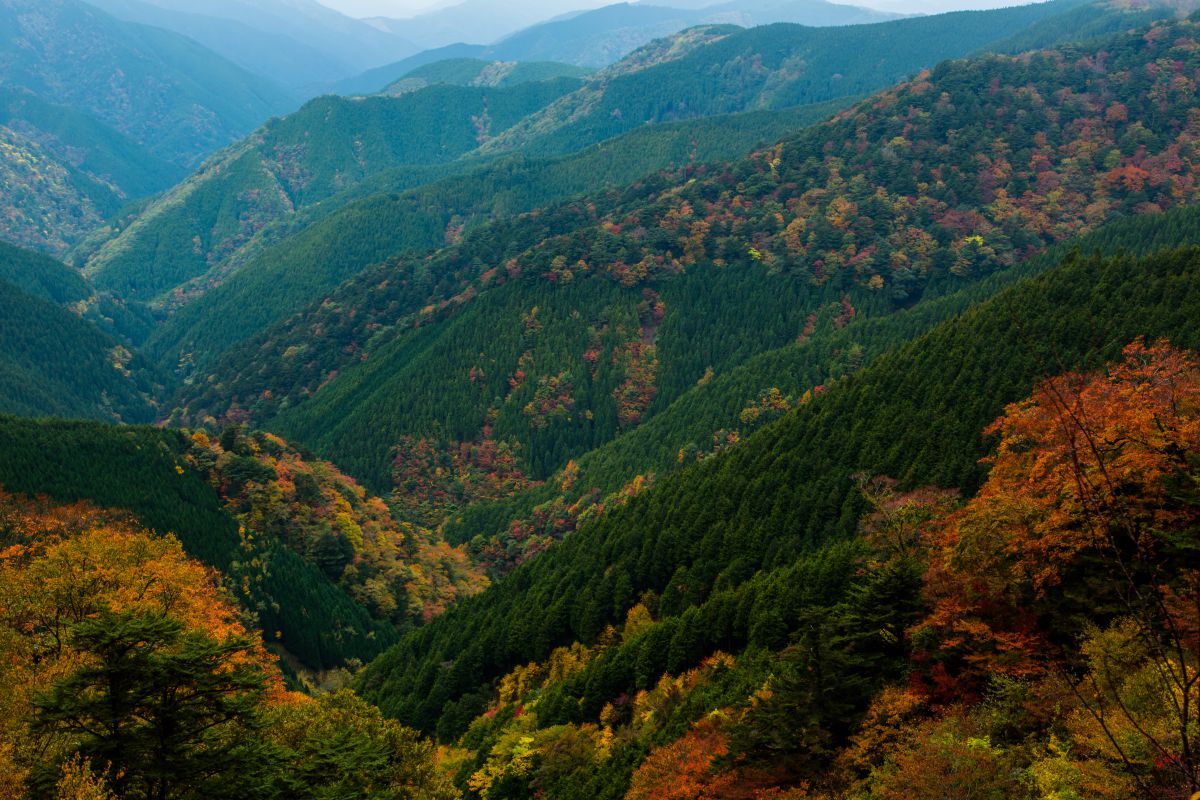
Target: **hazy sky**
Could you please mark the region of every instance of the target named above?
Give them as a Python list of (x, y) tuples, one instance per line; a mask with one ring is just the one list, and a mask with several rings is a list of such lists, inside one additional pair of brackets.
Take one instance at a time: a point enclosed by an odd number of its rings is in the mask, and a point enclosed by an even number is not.
[[(355, 17), (382, 16), (403, 18), (431, 8), (458, 4), (462, 0), (319, 0), (324, 4)], [(1021, 4), (1021, 0), (851, 0), (845, 4), (859, 5), (899, 12), (924, 13), (956, 9), (975, 8), (989, 8)], [(520, 6), (534, 6), (548, 10), (547, 15), (609, 4), (619, 0), (492, 0), (499, 5)], [(683, 3), (673, 3), (669, 0), (658, 0), (664, 5), (704, 5), (696, 0)], [(641, 0), (653, 5), (655, 0)], [(722, 1), (713, 0), (713, 4)]]

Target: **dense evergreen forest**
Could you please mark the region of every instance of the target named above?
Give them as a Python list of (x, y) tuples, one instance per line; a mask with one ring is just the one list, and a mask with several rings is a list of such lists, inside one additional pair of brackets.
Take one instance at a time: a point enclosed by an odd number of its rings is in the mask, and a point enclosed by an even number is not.
[[(576, 800), (1188, 800), (1200, 796), (1200, 18), (1196, 1), (1077, 0), (832, 27), (704, 25), (654, 42), (595, 72), (560, 63), (491, 61), (497, 48), (446, 48), (449, 59), (417, 56), (380, 95), (318, 98), (221, 150), (239, 125), (281, 102), (275, 90), (181, 36), (114, 20), (75, 0), (47, 5), (1, 1), (0, 127), (1, 234), (0, 332), (0, 794), (19, 800)], [(81, 86), (62, 86), (62, 51), (97, 67)], [(186, 180), (156, 196), (196, 154), (214, 153)], [(117, 123), (93, 107), (126, 102), (140, 112)], [(555, 23), (649, 13), (617, 7)]]

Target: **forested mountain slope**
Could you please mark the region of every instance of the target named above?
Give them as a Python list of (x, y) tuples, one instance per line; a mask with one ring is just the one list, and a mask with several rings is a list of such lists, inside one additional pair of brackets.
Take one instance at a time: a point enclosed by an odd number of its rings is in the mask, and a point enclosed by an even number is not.
[[(468, 230), (602, 187), (622, 185), (657, 169), (735, 157), (755, 146), (826, 118), (844, 104), (832, 103), (775, 112), (759, 112), (644, 128), (568, 156), (549, 158), (504, 157), (398, 194), (373, 195), (351, 203), (256, 256), (226, 282), (171, 314), (147, 344), (147, 352), (167, 365), (180, 365), (183, 377), (209, 368), (225, 350), (249, 338), (277, 338), (264, 332), (370, 266), (401, 254), (422, 252), (457, 240)], [(382, 181), (413, 177), (412, 169), (376, 176)], [(228, 360), (237, 365), (239, 353), (230, 353)]]
[(0, 200), (0, 236), (6, 241), (55, 253), (61, 252), (130, 200), (165, 189), (183, 176), (183, 170), (156, 158), (135, 142), (87, 115), (63, 106), (51, 105), (24, 89), (0, 86), (0, 136), (3, 140), (4, 157), (0, 161), (0, 184), (7, 188)]
[(473, 558), (490, 569), (503, 572), (568, 534), (605, 507), (606, 500), (640, 480), (657, 480), (733, 445), (881, 357), (1018, 282), (1056, 266), (1068, 253), (1148, 255), (1183, 245), (1200, 246), (1200, 206), (1187, 206), (1158, 215), (1136, 216), (1110, 223), (1089, 235), (1069, 241), (961, 289), (923, 300), (909, 309), (881, 317), (859, 317), (837, 324), (835, 308), (824, 309), (797, 341), (753, 357), (693, 387), (645, 423), (580, 457), (554, 479), (499, 500), (458, 506), (443, 502), (445, 536), (452, 542), (469, 542)]
[(562, 77), (583, 79), (590, 73), (589, 69), (551, 61), (506, 61), (471, 58), (453, 58), (434, 62), (414, 69), (382, 89), (383, 94), (396, 95), (438, 84), (503, 87), (524, 83), (551, 80)]
[(152, 421), (157, 415), (164, 382), (156, 370), (133, 350), (125, 334), (139, 332), (142, 322), (124, 306), (98, 296), (75, 271), (47, 257), (0, 243), (0, 411), (35, 416), (79, 417), (131, 423)]
[[(1045, 276), (1024, 282), (847, 378), (738, 446), (686, 469), (596, 520), (480, 596), (405, 640), (369, 667), (360, 684), (385, 710), (453, 741), (495, 700), (492, 681), (528, 662), (543, 662), (556, 646), (579, 642), (573, 664), (542, 684), (507, 685), (500, 697), (522, 698), (532, 718), (518, 727), (533, 745), (527, 757), (596, 787), (613, 783), (602, 796), (621, 796), (648, 747), (634, 736), (613, 762), (565, 765), (537, 749), (563, 732), (556, 725), (625, 725), (625, 706), (637, 692), (654, 690), (663, 675), (680, 676), (718, 649), (754, 664), (764, 650), (782, 650), (805, 633), (813, 619), (844, 598), (862, 549), (834, 543), (853, 537), (870, 505), (852, 475), (896, 477), (904, 487), (930, 485), (976, 491), (988, 473), (979, 460), (996, 441), (979, 433), (1009, 404), (1029, 394), (1037, 380), (1075, 368), (1090, 369), (1119, 357), (1123, 345), (1137, 337), (1167, 337), (1180, 346), (1195, 348), (1200, 251), (1190, 248), (1141, 259), (1071, 257)], [(768, 742), (745, 730), (757, 758), (773, 752), (780, 779), (809, 779), (828, 766), (813, 760), (801, 732), (826, 724), (829, 744), (842, 743), (866, 706), (848, 698), (841, 715), (809, 700), (814, 716), (784, 715), (775, 723), (798, 738)], [(687, 732), (691, 722), (729, 703), (755, 708), (751, 696), (769, 673), (783, 680), (788, 651), (759, 665), (750, 679), (711, 696), (695, 695), (684, 722), (649, 743), (659, 746)], [(499, 724), (478, 720), (465, 743), (476, 757), (463, 778), (494, 758), (501, 772), (513, 754), (502, 745), (512, 708)], [(894, 600), (861, 608), (918, 619), (923, 605), (908, 578), (892, 572)], [(909, 643), (857, 676), (882, 681), (903, 668)], [(835, 658), (855, 651), (847, 640), (820, 638)], [(631, 609), (624, 636), (604, 629), (621, 623)], [(764, 724), (738, 712), (729, 723)], [(912, 622), (893, 620), (901, 632)]]
[(176, 304), (213, 286), (239, 265), (237, 258), (267, 224), (283, 221), (303, 209), (326, 200), (385, 170), (417, 167), (447, 163), (478, 147), (478, 143), (574, 88), (578, 84), (566, 78), (499, 89), (438, 85), (405, 96), (352, 99), (325, 97), (311, 101), (297, 113), (273, 121), (246, 140), (213, 157), (201, 170), (121, 227), (86, 260), (85, 268), (99, 286), (141, 299)]
[(0, 769), (6, 798), (198, 797), (267, 800), (310, 798), (331, 794), (397, 798), (414, 792), (429, 800), (451, 800), (458, 795), (437, 768), (432, 746), (344, 689), (317, 698), (289, 689), (273, 656), (207, 567), (189, 555), (175, 538), (160, 535), (124, 512), (0, 491), (0, 598), (0, 677), (6, 688), (0, 699)]
[[(153, 348), (171, 368), (181, 362), (208, 363), (227, 346), (315, 300), (339, 281), (382, 258), (451, 242), (465, 227), (567, 196), (586, 187), (575, 182), (520, 197), (521, 188), (495, 187), (496, 203), (488, 205), (483, 194), (454, 195), (456, 180), (396, 200), (382, 194), (311, 229), (305, 227), (369, 193), (411, 189), (449, 171), (469, 171), (476, 163), (467, 160), (431, 171), (365, 161), (349, 171), (368, 176), (361, 184), (292, 216), (283, 197), (287, 192), (271, 163), (280, 155), (267, 152), (264, 170), (254, 169), (254, 184), (266, 180), (261, 192), (248, 193), (233, 208), (208, 197), (214, 192), (228, 199), (229, 182), (200, 175), (124, 227), (89, 260), (103, 286), (109, 274), (117, 286), (150, 280), (153, 293), (165, 300), (210, 289), (210, 283), (238, 270), (239, 288), (230, 288), (219, 301), (263, 308), (258, 320), (232, 335), (218, 334), (221, 338), (192, 338), (217, 307), (203, 304), (168, 323)], [(863, 58), (838, 86), (815, 92), (783, 53), (809, 51), (814, 31), (787, 26), (751, 31), (719, 30), (697, 31), (649, 46), (587, 83), (583, 91), (616, 100), (634, 95), (653, 96), (685, 79), (688, 70), (725, 74), (723, 91), (692, 99), (686, 113), (669, 102), (650, 117), (625, 118), (592, 129), (586, 118), (563, 129), (554, 120), (545, 139), (535, 137), (529, 144), (530, 152), (574, 150), (645, 122), (755, 107), (770, 84), (776, 104), (807, 103), (824, 96), (841, 96), (860, 87), (876, 88), (892, 78)], [(872, 48), (900, 35), (905, 41), (896, 69), (912, 71), (930, 60), (929, 53), (916, 53), (916, 43), (930, 36), (949, 43), (947, 52), (962, 54), (1071, 6), (1050, 4), (1036, 8), (982, 13), (914, 27), (870, 26), (821, 30), (820, 35), (862, 48), (855, 31), (875, 30)], [(252, 288), (277, 285), (287, 280), (286, 303), (269, 307), (249, 302)], [(706, 146), (707, 128), (697, 128), (697, 158), (727, 158), (731, 150)], [(473, 173), (484, 185), (514, 168), (509, 163)], [(627, 165), (649, 171), (671, 163), (653, 158), (631, 158)], [(616, 184), (636, 176), (629, 169), (603, 179)], [(208, 277), (180, 286), (174, 282), (199, 271)], [(488, 111), (495, 134), (500, 135), (499, 112)], [(296, 120), (324, 126), (311, 113), (299, 115)], [(539, 179), (511, 177), (512, 187)], [(773, 138), (784, 132), (772, 127), (760, 132)], [(572, 95), (572, 104), (586, 103), (587, 97)], [(745, 138), (745, 150), (763, 137)], [(959, 31), (951, 37), (944, 28), (952, 23)], [(259, 230), (264, 220), (284, 219)], [(227, 180), (240, 181), (235, 169)], [(159, 246), (168, 236), (173, 247)]]
[(284, 90), (239, 68), (187, 38), (167, 31), (120, 21), (78, 0), (5, 0), (0, 5), (0, 82), (28, 89), (47, 101), (88, 113), (137, 142), (160, 159), (192, 168), (202, 157), (254, 129), (272, 115), (288, 110), (292, 101)]
[(727, 27), (697, 28), (649, 45), (594, 76), (585, 86), (481, 147), (485, 153), (525, 146), (537, 152), (564, 152), (578, 147), (578, 142), (607, 138), (646, 123), (692, 118), (709, 114), (784, 107), (867, 93), (889, 86), (943, 60), (968, 55), (1078, 6), (1076, 0), (1057, 1), (983, 12), (960, 12), (862, 25), (820, 28), (781, 23), (742, 30)]
[(190, 412), (217, 417), (236, 406), (317, 449), (381, 492), (393, 480), (395, 449), (406, 437), (429, 438), (449, 449), (487, 437), (511, 443), (533, 478), (545, 478), (574, 458), (650, 418), (708, 375), (804, 336), (810, 324), (881, 315), (1011, 266), (1050, 244), (1075, 236), (1118, 216), (1164, 210), (1197, 195), (1191, 159), (1195, 146), (1195, 23), (1184, 21), (1124, 35), (1093, 48), (1073, 47), (1034, 55), (953, 61), (741, 162), (650, 178), (625, 189), (479, 230), (443, 252), (373, 268), (288, 325), (289, 333), (266, 347), (245, 348), (243, 363), (188, 390), (183, 404)]
[(457, 598), (477, 592), (485, 582), (474, 573), (460, 551), (447, 547), (431, 531), (396, 524), (381, 501), (371, 496), (329, 464), (304, 458), (280, 439), (231, 428), (220, 438), (168, 429), (134, 428), (55, 420), (32, 421), (0, 416), (0, 486), (9, 491), (130, 512), (149, 529), (176, 536), (190, 555), (219, 571), (223, 584), (251, 615), (269, 643), (281, 646), (297, 664), (315, 672), (368, 660), (395, 639), (396, 633), (436, 616)]

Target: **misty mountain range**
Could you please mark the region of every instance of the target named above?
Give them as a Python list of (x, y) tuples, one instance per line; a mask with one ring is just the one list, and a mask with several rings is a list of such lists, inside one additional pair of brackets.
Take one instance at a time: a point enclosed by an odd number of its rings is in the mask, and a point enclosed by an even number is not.
[(595, 68), (610, 64), (646, 42), (700, 24), (736, 24), (744, 27), (788, 21), (813, 26), (854, 24), (894, 18), (897, 14), (815, 0), (739, 0), (712, 3), (683, 0), (636, 4), (624, 3), (562, 14), (550, 3), (498, 4), (489, 0), (466, 0), (406, 19), (375, 18), (353, 19), (313, 0), (90, 0), (90, 4), (121, 20), (158, 27), (187, 36), (248, 71), (272, 81), (300, 99), (331, 91), (375, 91), (430, 59), (421, 54), (450, 46), (458, 48), (451, 55), (511, 61), (551, 60)]

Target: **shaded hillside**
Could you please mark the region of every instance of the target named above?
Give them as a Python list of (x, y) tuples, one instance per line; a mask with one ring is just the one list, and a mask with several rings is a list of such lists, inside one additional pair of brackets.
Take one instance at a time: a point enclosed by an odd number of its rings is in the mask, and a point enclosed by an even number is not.
[(85, 269), (99, 286), (136, 298), (176, 304), (219, 283), (237, 263), (231, 263), (265, 226), (327, 199), (386, 169), (446, 163), (477, 147), (478, 143), (574, 88), (578, 83), (562, 79), (501, 89), (439, 86), (396, 98), (380, 97), (352, 100), (327, 96), (311, 101), (299, 112), (273, 121), (250, 138), (215, 156), (197, 173), (145, 209), (88, 257)]
[(0, 160), (1, 184), (7, 188), (0, 203), (0, 237), (14, 243), (59, 254), (130, 200), (161, 191), (183, 177), (183, 169), (156, 158), (132, 140), (83, 113), (67, 107), (51, 105), (22, 88), (0, 87), (0, 136), (4, 141), (4, 158)]
[(155, 369), (130, 349), (129, 342), (114, 337), (138, 327), (138, 320), (121, 305), (99, 298), (77, 273), (52, 259), (0, 243), (0, 385), (0, 411), (28, 416), (61, 416), (133, 423), (153, 421), (164, 384)]
[(373, 619), (313, 565), (268, 536), (246, 541), (206, 476), (185, 458), (192, 443), (183, 432), (148, 428), (124, 428), (91, 423), (55, 421), (28, 421), (0, 416), (0, 484), (6, 491), (45, 496), (64, 502), (85, 500), (99, 507), (131, 511), (141, 523), (160, 533), (172, 533), (181, 541), (189, 555), (220, 571), (232, 590), (270, 640), (278, 642), (305, 665), (316, 670), (340, 666), (349, 659), (367, 660), (385, 646), (394, 634), (390, 625)]

